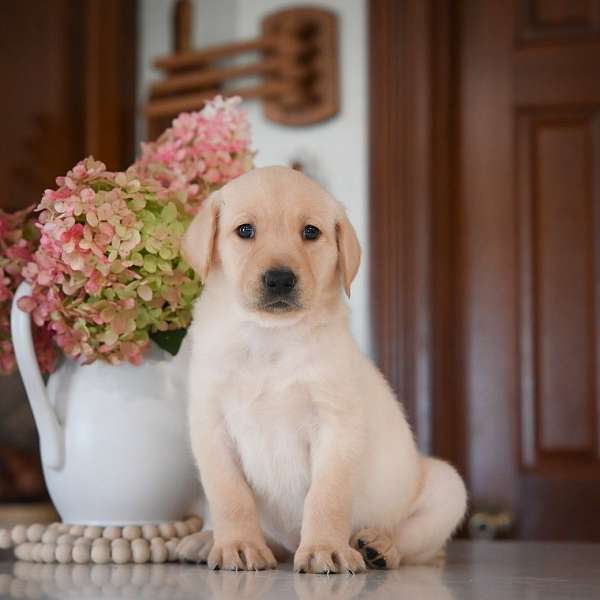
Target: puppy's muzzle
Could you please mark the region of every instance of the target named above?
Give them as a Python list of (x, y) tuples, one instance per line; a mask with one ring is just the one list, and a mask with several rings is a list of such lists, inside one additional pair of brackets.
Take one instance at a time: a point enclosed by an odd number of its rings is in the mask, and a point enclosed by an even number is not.
[(292, 270), (285, 268), (267, 270), (262, 276), (263, 288), (262, 300), (261, 304), (263, 309), (270, 311), (278, 311), (299, 308), (297, 298), (297, 280), (296, 276)]

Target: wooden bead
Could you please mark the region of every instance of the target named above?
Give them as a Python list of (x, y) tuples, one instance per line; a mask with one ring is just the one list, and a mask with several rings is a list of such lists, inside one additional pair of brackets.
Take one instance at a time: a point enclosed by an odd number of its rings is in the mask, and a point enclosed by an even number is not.
[(41, 541), (44, 543), (50, 543), (55, 544), (60, 536), (60, 534), (57, 527), (52, 527), (47, 529), (42, 536)]
[(14, 547), (15, 556), (18, 560), (28, 562), (49, 563), (56, 562), (66, 564), (74, 562), (83, 565), (92, 562), (98, 565), (103, 565), (112, 561), (117, 564), (133, 562), (139, 565), (146, 563), (163, 563), (177, 560), (176, 550), (179, 540), (202, 529), (203, 522), (200, 517), (192, 516), (183, 521), (120, 527), (112, 526), (104, 528), (97, 526), (73, 525), (56, 522), (46, 526), (37, 523), (30, 526), (18, 525), (9, 530), (0, 529), (0, 549)]
[(91, 547), (92, 542), (93, 541), (89, 539), (84, 537), (80, 537), (76, 538), (73, 545), (76, 546), (83, 545)]
[(99, 545), (107, 547), (110, 547), (111, 541), (105, 538), (98, 538), (92, 541), (92, 547), (99, 546)]
[(180, 540), (174, 539), (170, 539), (165, 544), (168, 554), (168, 561), (173, 562), (177, 560), (176, 549)]
[(34, 543), (26, 542), (20, 544), (15, 547), (14, 552), (15, 556), (18, 560), (25, 561), (32, 561), (32, 552)]
[(83, 535), (87, 538), (93, 540), (102, 536), (103, 530), (101, 527), (95, 526), (89, 526), (85, 528)]
[(120, 527), (110, 526), (104, 529), (103, 533), (103, 537), (108, 538), (106, 539), (113, 540), (118, 539), (122, 537), (122, 531)]
[(122, 534), (123, 538), (130, 540), (138, 539), (142, 536), (142, 532), (140, 526), (134, 526), (130, 525), (124, 527)]
[(7, 529), (0, 529), (0, 549), (8, 549), (13, 546), (13, 542), (12, 538), (11, 531)]
[(41, 562), (42, 558), (42, 550), (43, 546), (44, 545), (39, 542), (35, 543), (32, 543), (31, 558), (32, 562)]
[(114, 540), (111, 546), (111, 555), (112, 561), (118, 564), (123, 564), (129, 562), (131, 559), (131, 549), (130, 545), (128, 541), (122, 538)]
[(169, 523), (161, 523), (159, 526), (159, 531), (161, 536), (165, 539), (170, 539), (176, 537), (176, 532), (173, 524)]
[(186, 523), (191, 533), (195, 533), (201, 530), (203, 526), (203, 519), (198, 516), (194, 516), (187, 518)]
[(142, 537), (143, 538), (138, 538), (130, 542), (132, 547), (137, 545), (142, 546), (144, 546), (149, 545), (149, 541)]
[(56, 541), (57, 544), (73, 544), (77, 538), (74, 536), (70, 534), (60, 534)]
[(119, 546), (123, 546), (128, 545), (130, 544), (128, 540), (126, 540), (123, 538), (117, 538), (119, 539), (112, 540), (111, 543), (111, 547)]
[(22, 544), (28, 541), (27, 538), (27, 527), (23, 525), (16, 525), (11, 532), (11, 536), (14, 544)]
[(57, 544), (55, 552), (55, 557), (58, 562), (64, 564), (72, 562), (73, 545), (66, 543)]
[(104, 544), (93, 544), (91, 551), (91, 559), (93, 563), (100, 564), (104, 564), (109, 562), (111, 558), (111, 548), (109, 543)]
[(41, 552), (41, 560), (46, 563), (53, 563), (55, 560), (56, 544), (52, 543), (44, 543)]
[(190, 533), (191, 533), (187, 524), (181, 521), (179, 521), (174, 523), (174, 527), (176, 532), (176, 537), (180, 538), (180, 539), (186, 536)]
[(132, 554), (133, 562), (140, 564), (148, 562), (150, 558), (150, 545), (148, 541), (142, 538), (140, 538), (133, 541), (131, 545)]
[(85, 544), (78, 544), (73, 547), (73, 562), (80, 564), (85, 564), (90, 562), (91, 545)]
[(45, 527), (40, 524), (32, 524), (27, 530), (27, 539), (31, 542), (40, 542), (45, 531)]
[(164, 540), (160, 538), (154, 538), (151, 543), (150, 547), (150, 551), (151, 559), (153, 563), (164, 563), (168, 558), (168, 551), (165, 544)]
[(155, 537), (159, 536), (159, 530), (157, 525), (151, 524), (147, 524), (142, 526), (142, 535), (146, 540), (150, 540)]

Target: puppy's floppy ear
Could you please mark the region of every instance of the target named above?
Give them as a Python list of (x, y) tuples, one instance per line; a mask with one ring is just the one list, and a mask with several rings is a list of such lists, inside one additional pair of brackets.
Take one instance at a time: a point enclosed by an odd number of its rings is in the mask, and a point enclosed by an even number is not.
[(350, 222), (344, 209), (340, 207), (340, 215), (336, 224), (336, 238), (338, 250), (338, 260), (346, 294), (349, 299), (351, 285), (357, 273), (360, 264), (361, 254), (361, 248), (354, 228)]
[(199, 211), (190, 224), (182, 240), (181, 252), (184, 259), (198, 274), (202, 282), (206, 280), (213, 257), (218, 225), (219, 208), (220, 200), (219, 193), (215, 192), (205, 200)]

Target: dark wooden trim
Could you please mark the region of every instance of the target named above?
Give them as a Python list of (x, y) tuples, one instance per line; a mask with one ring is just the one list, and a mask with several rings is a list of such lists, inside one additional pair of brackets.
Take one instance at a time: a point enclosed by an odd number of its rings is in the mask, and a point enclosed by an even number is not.
[(433, 381), (432, 388), (432, 452), (452, 462), (467, 479), (467, 413), (462, 380), (459, 375), (462, 371), (463, 343), (460, 324), (460, 307), (457, 302), (460, 281), (456, 276), (458, 270), (457, 241), (460, 237), (461, 223), (456, 208), (459, 191), (458, 166), (458, 151), (460, 147), (459, 124), (459, 79), (458, 75), (459, 43), (458, 27), (460, 4), (452, 0), (432, 0), (431, 5), (432, 54), (431, 75), (431, 127), (432, 160), (429, 166), (429, 175), (432, 180), (431, 239), (432, 248), (431, 255), (432, 272), (431, 299)]
[(134, 132), (136, 108), (137, 0), (85, 0), (84, 11), (84, 96), (85, 142), (86, 152), (105, 162), (109, 169), (124, 169), (132, 163), (135, 155), (135, 136)]
[(370, 233), (372, 308), (376, 360), (404, 404), (422, 450), (439, 454), (462, 466), (465, 450), (454, 441), (462, 426), (460, 394), (455, 381), (452, 287), (451, 269), (452, 203), (455, 186), (450, 145), (456, 130), (453, 120), (455, 101), (454, 60), (455, 50), (453, 2), (449, 0), (371, 0), (369, 7), (370, 53)]
[(400, 106), (400, 73), (402, 68), (401, 25), (402, 3), (384, 0), (371, 0), (369, 4), (370, 122), (370, 154), (369, 158), (370, 200), (370, 253), (371, 303), (376, 361), (394, 389), (408, 406), (410, 413), (414, 414), (411, 398), (407, 398), (405, 376), (403, 370), (404, 343), (403, 314), (405, 299), (403, 295), (398, 294), (404, 279), (401, 242), (402, 237), (403, 207), (399, 199), (402, 186), (402, 174), (397, 164), (403, 159), (400, 138), (402, 120)]

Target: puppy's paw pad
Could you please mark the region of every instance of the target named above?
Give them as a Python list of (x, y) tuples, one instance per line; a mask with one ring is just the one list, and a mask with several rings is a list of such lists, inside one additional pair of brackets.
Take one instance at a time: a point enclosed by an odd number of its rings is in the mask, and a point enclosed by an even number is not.
[(208, 556), (213, 545), (213, 535), (212, 531), (203, 531), (185, 537), (180, 541), (176, 548), (176, 555), (178, 560), (186, 562), (199, 563), (206, 563)]
[(355, 573), (362, 572), (366, 570), (365, 564), (361, 554), (349, 546), (335, 546), (322, 545), (318, 546), (301, 546), (296, 552), (294, 558), (294, 570), (299, 573), (318, 573), (322, 574), (345, 573)]
[(361, 553), (368, 567), (374, 569), (386, 569), (397, 568), (400, 563), (400, 556), (395, 546), (391, 537), (383, 531), (375, 528), (365, 528), (357, 532), (351, 539), (351, 545)]
[(215, 570), (221, 569), (237, 571), (241, 570), (256, 571), (275, 568), (277, 563), (271, 551), (264, 543), (254, 542), (231, 542), (222, 544), (214, 544), (208, 556), (207, 561), (208, 567)]

